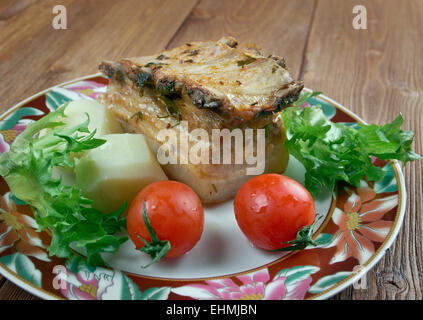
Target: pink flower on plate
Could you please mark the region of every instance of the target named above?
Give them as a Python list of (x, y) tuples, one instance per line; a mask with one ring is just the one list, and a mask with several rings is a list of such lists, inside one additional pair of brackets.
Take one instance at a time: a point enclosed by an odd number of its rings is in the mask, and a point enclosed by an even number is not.
[(350, 195), (344, 205), (343, 210), (336, 208), (332, 217), (333, 222), (339, 226), (339, 230), (334, 235), (330, 246), (336, 246), (337, 250), (330, 262), (331, 264), (343, 261), (351, 257), (356, 258), (361, 265), (368, 260), (375, 252), (375, 248), (373, 242), (383, 242), (392, 227), (393, 222), (380, 219), (398, 205), (398, 195), (393, 195), (382, 198), (376, 199), (376, 193), (366, 182), (362, 181), (360, 186), (355, 192), (348, 189)]
[(9, 151), (10, 149), (10, 145), (17, 136), (25, 130), (26, 126), (26, 124), (18, 123), (10, 129), (4, 130), (0, 130), (0, 153), (4, 153)]
[(207, 280), (205, 284), (190, 284), (185, 286), (174, 288), (171, 291), (176, 294), (202, 300), (273, 300), (296, 299), (303, 299), (310, 286), (311, 280), (311, 276), (288, 287), (285, 282), (287, 278), (283, 276), (277, 277), (271, 281), (267, 268), (252, 273), (235, 277), (243, 284), (239, 285), (229, 278), (214, 280)]

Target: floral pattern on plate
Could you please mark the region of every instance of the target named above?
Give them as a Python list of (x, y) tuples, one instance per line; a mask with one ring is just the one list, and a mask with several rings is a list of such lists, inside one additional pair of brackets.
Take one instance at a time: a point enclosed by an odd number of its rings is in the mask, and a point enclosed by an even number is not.
[(47, 251), (48, 244), (43, 241), (38, 232), (36, 232), (38, 226), (35, 220), (28, 215), (20, 212), (12, 198), (11, 193), (6, 193), (5, 195), (0, 197), (0, 253), (9, 248), (14, 247), (16, 251), (27, 256), (31, 256), (43, 261), (52, 261), (48, 258)]
[(320, 269), (313, 266), (296, 267), (295, 270), (281, 270), (271, 281), (268, 269), (264, 269), (248, 274), (236, 276), (236, 279), (242, 283), (238, 284), (235, 281), (229, 278), (214, 280), (208, 280), (203, 284), (192, 284), (172, 289), (172, 292), (184, 296), (188, 296), (195, 299), (218, 300), (299, 300), (303, 299), (309, 288), (312, 281), (311, 275)]

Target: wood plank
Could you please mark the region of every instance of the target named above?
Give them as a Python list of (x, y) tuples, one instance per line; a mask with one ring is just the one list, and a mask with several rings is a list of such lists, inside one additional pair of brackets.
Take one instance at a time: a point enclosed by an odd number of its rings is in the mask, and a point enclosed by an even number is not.
[[(423, 13), (423, 2), (418, 0), (404, 1), (399, 5), (395, 0), (376, 1), (362, 1), (367, 9), (368, 30), (354, 30), (351, 24), (355, 15), (351, 12), (357, 1), (350, 0), (341, 1), (333, 0), (320, 0), (317, 5), (305, 56), (305, 64), (302, 71), (306, 86), (323, 92), (349, 108), (368, 122), (383, 124), (393, 120), (401, 111), (405, 119), (404, 128), (415, 132), (416, 140), (413, 148), (417, 153), (422, 154), (422, 133), (423, 115), (421, 111), (421, 104), (423, 100), (423, 63), (420, 52), (423, 52), (423, 30), (421, 26), (421, 17)], [(422, 161), (406, 165), (404, 172), (408, 194), (407, 209), (404, 224), (397, 239), (392, 247), (367, 276), (367, 290), (354, 290), (350, 288), (334, 298), (350, 299), (422, 299), (422, 280), (419, 276), (423, 271), (421, 262), (423, 257), (422, 242), (423, 223), (422, 216)]]
[(39, 298), (25, 291), (11, 282), (10, 281), (6, 281), (1, 287), (0, 285), (0, 300), (39, 300)]
[(190, 41), (215, 40), (227, 35), (234, 36), (239, 42), (256, 43), (261, 47), (265, 53), (272, 53), (284, 57), (294, 78), (298, 76), (302, 62), (302, 56), (309, 28), (310, 21), (315, 1), (311, 0), (302, 1), (272, 0), (225, 1), (201, 0), (168, 46), (169, 49)]
[[(198, 0), (146, 0), (141, 2), (137, 0), (120, 1), (108, 0), (85, 1), (63, 0), (59, 3), (67, 8), (68, 30), (55, 30), (52, 26), (52, 7), (58, 3), (52, 0), (42, 1), (25, 0), (13, 1), (1, 1), (0, 10), (0, 79), (0, 95), (2, 99), (0, 114), (18, 102), (39, 91), (62, 82), (81, 76), (97, 72), (97, 66), (103, 59), (112, 59), (149, 54), (164, 49), (193, 8)], [(0, 299), (30, 299), (34, 297), (0, 276)]]
[(112, 0), (102, 1), (82, 1), (67, 0), (61, 2), (67, 9), (68, 30), (55, 30), (52, 25), (54, 1), (43, 1), (27, 8), (3, 21), (2, 32), (0, 38), (0, 77), (7, 80), (0, 83), (0, 94), (3, 100), (0, 108), (2, 112), (24, 98), (50, 86), (84, 75), (97, 72), (98, 64), (105, 59), (116, 59), (122, 57), (142, 55), (162, 50), (178, 29), (195, 4), (197, 0), (160, 1), (150, 0), (142, 1), (132, 0), (117, 2)]

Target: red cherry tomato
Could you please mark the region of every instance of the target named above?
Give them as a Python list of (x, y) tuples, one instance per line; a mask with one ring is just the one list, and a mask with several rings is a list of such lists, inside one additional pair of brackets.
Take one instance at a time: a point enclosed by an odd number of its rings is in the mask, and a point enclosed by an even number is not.
[(235, 217), (240, 228), (247, 238), (257, 247), (267, 250), (274, 250), (288, 246), (282, 242), (294, 240), (298, 231), (307, 225), (311, 225), (314, 221), (315, 217), (315, 207), (314, 202), (309, 192), (299, 183), (292, 179), (282, 175), (276, 174), (265, 174), (253, 178), (244, 184), (237, 193), (234, 203)]
[(135, 198), (132, 202), (129, 208), (127, 220), (127, 228), (130, 237), (137, 249), (144, 247), (145, 243), (138, 237), (138, 235), (150, 243), (151, 239), (143, 218), (143, 198), (145, 203), (148, 219), (159, 240), (168, 240), (171, 245), (171, 249), (167, 252), (166, 257), (171, 258), (180, 256), (191, 250), (200, 239), (203, 231), (204, 217), (203, 207), (197, 194), (189, 187), (182, 183), (174, 181), (160, 181), (151, 184), (144, 188)]

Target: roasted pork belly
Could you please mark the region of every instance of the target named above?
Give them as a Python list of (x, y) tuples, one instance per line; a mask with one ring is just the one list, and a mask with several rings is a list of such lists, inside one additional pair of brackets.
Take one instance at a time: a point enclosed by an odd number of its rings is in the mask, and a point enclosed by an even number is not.
[[(137, 58), (125, 59), (116, 62), (104, 61), (99, 68), (110, 80), (107, 90), (99, 99), (110, 108), (128, 132), (143, 133), (148, 139), (153, 152), (159, 152), (164, 142), (159, 133), (165, 130), (174, 132), (177, 139), (175, 147), (178, 155), (178, 163), (170, 163), (162, 165), (169, 178), (186, 183), (194, 189), (204, 203), (212, 203), (227, 200), (234, 196), (242, 184), (252, 177), (247, 169), (258, 165), (247, 161), (240, 162), (222, 163), (213, 158), (214, 147), (224, 150), (222, 139), (201, 140), (203, 150), (209, 150), (199, 163), (190, 161), (190, 150), (200, 143), (198, 135), (193, 134), (193, 129), (202, 129), (212, 137), (216, 129), (225, 130), (236, 141), (235, 131), (239, 129), (243, 134), (242, 140), (245, 147), (252, 143), (250, 150), (256, 156), (262, 151), (266, 158), (261, 173), (272, 172), (280, 173), (285, 170), (288, 160), (288, 155), (285, 145), (285, 133), (280, 111), (297, 100), (303, 87), (302, 82), (294, 81), (287, 70), (283, 59), (276, 56), (263, 56), (255, 45), (249, 45), (239, 48), (235, 39), (227, 37), (215, 42), (211, 41), (190, 43), (156, 55)], [(258, 135), (249, 138), (244, 134), (248, 129), (264, 129), (265, 139), (263, 143), (258, 139)], [(230, 154), (231, 160), (235, 160), (240, 150), (231, 145)]]

